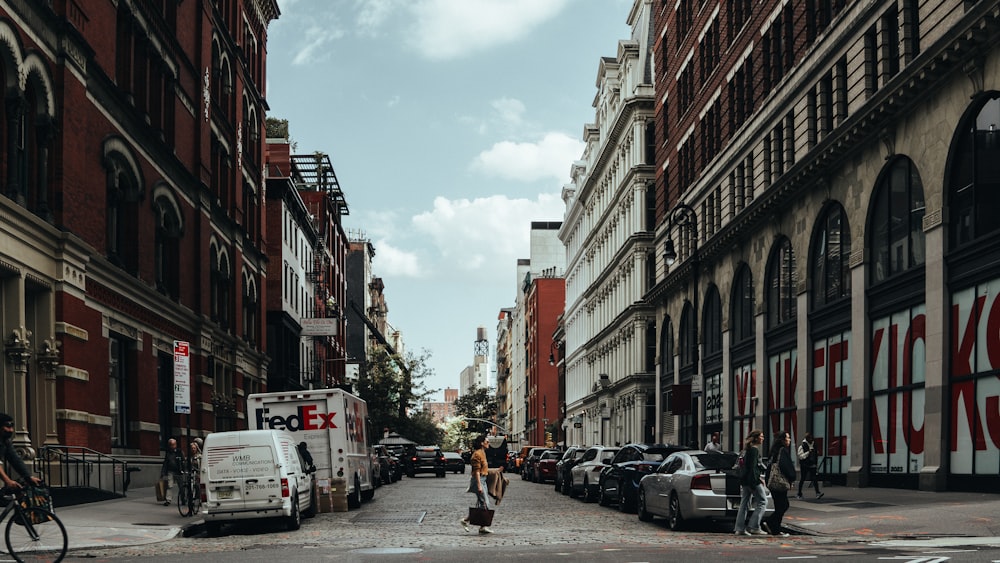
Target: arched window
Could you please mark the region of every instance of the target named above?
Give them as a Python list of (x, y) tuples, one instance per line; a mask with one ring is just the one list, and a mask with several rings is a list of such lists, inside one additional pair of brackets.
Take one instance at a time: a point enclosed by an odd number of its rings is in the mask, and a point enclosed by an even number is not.
[(157, 290), (175, 300), (180, 298), (180, 240), (183, 230), (183, 224), (178, 206), (172, 195), (167, 188), (161, 187), (154, 197), (154, 210), (156, 214), (156, 223), (154, 256), (155, 280)]
[(952, 148), (949, 179), (950, 242), (953, 249), (977, 238), (1000, 229), (1000, 223), (997, 219), (1000, 214), (1000, 169), (997, 165), (1000, 160), (1000, 93), (993, 92), (981, 100), (978, 111), (974, 109), (960, 126)]
[(702, 343), (703, 349), (702, 370), (704, 376), (703, 387), (704, 419), (705, 427), (701, 430), (701, 435), (722, 431), (723, 412), (722, 309), (720, 295), (717, 287), (713, 283), (706, 292), (702, 317)]
[(812, 262), (811, 275), (811, 298), (813, 310), (850, 297), (850, 276), (849, 261), (851, 250), (851, 239), (850, 230), (843, 207), (838, 203), (833, 203), (826, 208), (824, 213), (817, 223), (818, 228), (814, 236), (811, 257)]
[(142, 182), (138, 166), (120, 140), (115, 139), (106, 142), (104, 164), (106, 171), (106, 252), (109, 260), (134, 276), (138, 273), (138, 254), (139, 242), (138, 221), (139, 215), (138, 204), (142, 196)]
[(673, 434), (673, 420), (670, 410), (670, 397), (675, 378), (674, 365), (674, 335), (670, 316), (663, 318), (660, 334), (660, 367), (661, 418), (662, 422), (661, 429), (661, 436)]
[(747, 264), (742, 264), (736, 274), (736, 278), (733, 282), (733, 290), (730, 298), (732, 302), (733, 314), (730, 320), (730, 327), (732, 331), (731, 339), (733, 346), (754, 339), (756, 328), (754, 317), (753, 276)]
[(243, 328), (243, 339), (252, 346), (256, 345), (257, 339), (257, 316), (258, 300), (256, 282), (251, 273), (245, 270), (243, 277), (243, 295), (242, 306)]
[(790, 240), (784, 237), (777, 244), (767, 269), (766, 279), (767, 295), (767, 312), (768, 328), (774, 328), (789, 321), (794, 321), (796, 316), (796, 277), (794, 257)]
[(896, 157), (882, 172), (875, 188), (876, 196), (869, 221), (871, 226), (869, 240), (873, 254), (872, 266), (870, 276), (871, 284), (876, 284), (924, 263), (925, 255), (922, 222), (925, 211), (924, 195), (920, 176), (913, 162), (908, 157)]

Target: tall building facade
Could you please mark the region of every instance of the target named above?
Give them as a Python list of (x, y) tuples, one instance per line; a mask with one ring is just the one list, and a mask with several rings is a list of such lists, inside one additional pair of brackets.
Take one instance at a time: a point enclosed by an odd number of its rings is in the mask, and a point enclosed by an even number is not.
[[(265, 388), (267, 362), (263, 309), (265, 301), (264, 138), (267, 27), (280, 14), (274, 0), (221, 2), (4, 2), (0, 7), (0, 75), (6, 77), (6, 112), (2, 122), (0, 221), (0, 331), (4, 348), (0, 408), (16, 418), (16, 446), (28, 457), (46, 445), (83, 446), (124, 457), (158, 456), (167, 438), (191, 426), (193, 435), (245, 425), (244, 395)], [(188, 390), (175, 395), (175, 341), (187, 344), (190, 374)]]
[[(551, 379), (553, 388), (556, 384), (555, 370), (547, 362), (555, 326), (554, 319), (562, 310), (564, 294), (565, 251), (558, 237), (560, 222), (534, 221), (530, 223), (529, 242), (530, 258), (517, 260), (517, 293), (508, 328), (510, 336), (509, 427), (511, 442), (537, 445), (541, 443), (531, 441), (545, 436), (545, 415), (550, 415), (549, 425), (556, 421), (558, 410), (558, 397), (552, 395), (547, 385)], [(547, 285), (545, 291), (532, 293), (537, 278), (557, 280), (563, 295), (558, 295)], [(544, 299), (552, 299), (552, 304), (544, 303)], [(544, 318), (545, 329), (538, 322)], [(539, 383), (544, 380), (544, 384), (540, 392)], [(545, 408), (540, 407), (545, 397)]]
[(655, 101), (657, 278), (645, 301), (658, 309), (659, 440), (703, 442), (712, 430), (724, 432), (724, 446), (735, 449), (751, 428), (815, 435), (824, 472), (836, 481), (859, 485), (985, 490), (1000, 485), (1000, 411), (994, 314), (1000, 293), (998, 198), (1000, 144), (993, 139), (1000, 121), (1000, 27), (996, 2), (950, 0), (853, 2), (691, 2), (682, 0), (655, 11)]
[(291, 155), (286, 126), (283, 137), (269, 138), (267, 142), (267, 203), (266, 212), (268, 232), (267, 256), (273, 272), (267, 279), (268, 292), (267, 311), (268, 351), (272, 361), (268, 370), (268, 390), (279, 391), (324, 388), (344, 383), (345, 359), (344, 319), (341, 308), (346, 292), (345, 264), (347, 241), (341, 222), (348, 209), (328, 156), (322, 153)]
[(509, 431), (510, 431), (512, 398), (511, 388), (512, 384), (512, 369), (513, 337), (512, 330), (513, 308), (502, 308), (498, 314), (495, 361), (496, 365), (496, 396), (498, 412), (497, 423), (500, 427), (508, 432), (508, 440), (510, 440)]
[(565, 336), (565, 391), (566, 415), (572, 422), (566, 429), (566, 441), (577, 444), (622, 444), (630, 442), (652, 442), (655, 422), (655, 354), (657, 318), (655, 307), (642, 299), (655, 278), (655, 187), (654, 102), (651, 9), (661, 10), (662, 2), (636, 0), (627, 18), (633, 36), (619, 42), (617, 58), (602, 58), (598, 66), (598, 93), (594, 100), (595, 122), (584, 127), (585, 151), (572, 170), (572, 183), (562, 190), (567, 212), (558, 236), (565, 246), (566, 264), (564, 332)]
[(550, 268), (531, 278), (525, 291), (525, 317), (526, 389), (527, 417), (525, 424), (525, 433), (528, 437), (528, 443), (550, 446), (554, 446), (559, 433), (560, 403), (558, 368), (548, 360), (553, 349), (553, 335), (565, 305), (565, 280), (555, 268)]

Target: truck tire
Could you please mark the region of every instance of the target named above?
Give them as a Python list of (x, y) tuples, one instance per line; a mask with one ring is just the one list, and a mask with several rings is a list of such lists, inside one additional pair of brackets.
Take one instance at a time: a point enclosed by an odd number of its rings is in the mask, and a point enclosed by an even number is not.
[(360, 482), (359, 478), (355, 475), (354, 486), (354, 491), (348, 495), (347, 500), (349, 509), (355, 509), (360, 508), (361, 504), (361, 493)]

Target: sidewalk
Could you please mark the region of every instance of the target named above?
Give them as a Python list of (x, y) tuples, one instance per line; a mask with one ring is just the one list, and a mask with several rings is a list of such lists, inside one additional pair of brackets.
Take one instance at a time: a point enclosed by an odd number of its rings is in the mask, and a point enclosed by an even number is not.
[[(978, 537), (1000, 538), (1000, 494), (944, 492), (940, 493), (880, 488), (855, 488), (830, 486), (824, 488), (825, 496), (817, 501), (809, 490), (803, 500), (790, 498), (791, 505), (784, 519), (785, 526), (799, 533), (832, 537), (848, 537), (871, 541), (939, 538)], [(182, 518), (174, 505), (166, 506), (155, 502), (155, 490), (151, 487), (129, 490), (127, 498), (59, 508), (57, 514), (67, 529), (70, 549), (135, 546), (166, 541), (182, 534), (184, 530), (202, 523), (201, 517)]]
[(933, 492), (880, 488), (857, 488), (830, 486), (822, 489), (825, 495), (818, 501), (812, 490), (805, 490), (803, 500), (794, 499), (794, 491), (790, 491), (790, 507), (784, 518), (784, 524), (795, 531), (818, 535), (867, 537), (875, 539), (962, 537), (1000, 537), (1000, 494), (949, 492)]
[(175, 505), (166, 506), (156, 502), (154, 486), (129, 490), (125, 498), (58, 508), (57, 514), (67, 530), (70, 550), (85, 548), (135, 546), (166, 541), (182, 533), (184, 529), (203, 522), (199, 516), (181, 517)]

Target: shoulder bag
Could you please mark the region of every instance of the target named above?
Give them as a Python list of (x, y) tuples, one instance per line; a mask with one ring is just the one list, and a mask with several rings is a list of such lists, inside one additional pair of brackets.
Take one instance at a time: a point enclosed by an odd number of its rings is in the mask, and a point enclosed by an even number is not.
[(790, 483), (781, 471), (778, 462), (775, 462), (771, 464), (767, 481), (767, 486), (770, 490), (778, 492), (787, 492), (790, 487)]

